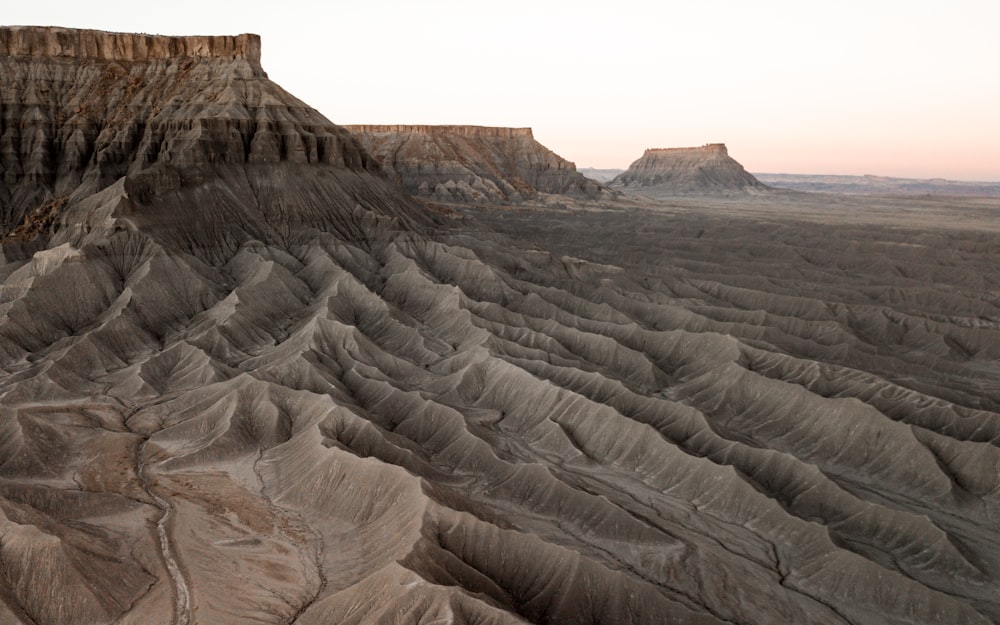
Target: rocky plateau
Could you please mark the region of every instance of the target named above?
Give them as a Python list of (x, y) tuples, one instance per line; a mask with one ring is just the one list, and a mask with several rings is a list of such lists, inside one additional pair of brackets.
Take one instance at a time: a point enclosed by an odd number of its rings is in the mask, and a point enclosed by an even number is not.
[(364, 148), (383, 166), (393, 180), (409, 194), (447, 203), (514, 204), (543, 201), (545, 196), (557, 195), (581, 199), (606, 199), (614, 195), (605, 186), (578, 173), (574, 164), (560, 157), (536, 141), (530, 128), (513, 128), (470, 126), (368, 125), (353, 125), (345, 127), (355, 134)]
[[(734, 167), (731, 179), (704, 181), (688, 167), (700, 190), (737, 181), (743, 194), (693, 194), (669, 200), (623, 198), (587, 181), (523, 131), (364, 131), (337, 126), (266, 78), (257, 36), (180, 38), (34, 27), (2, 27), (0, 36), (0, 625), (382, 624), (987, 625), (1000, 623), (1000, 266), (996, 202), (763, 193)], [(689, 158), (655, 151), (619, 179), (622, 189), (656, 178), (654, 162)], [(536, 194), (587, 200), (505, 207)], [(690, 162), (727, 162), (725, 150), (711, 146)], [(381, 133), (398, 148), (396, 157), (372, 140)], [(450, 211), (436, 211), (427, 198), (448, 200)]]

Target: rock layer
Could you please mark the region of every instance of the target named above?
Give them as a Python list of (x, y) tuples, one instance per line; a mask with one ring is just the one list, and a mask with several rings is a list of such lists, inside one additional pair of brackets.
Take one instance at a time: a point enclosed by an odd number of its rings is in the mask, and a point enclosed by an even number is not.
[(260, 37), (253, 34), (244, 34), (233, 36), (199, 36), (177, 37), (60, 28), (14, 27), (0, 28), (0, 54), (8, 56), (25, 56), (43, 58), (56, 58), (63, 57), (81, 60), (94, 60), (127, 62), (192, 58), (231, 60), (244, 60), (258, 66), (260, 62)]
[[(224, 229), (258, 232), (268, 224), (247, 222), (244, 204), (256, 203), (265, 219), (285, 220), (289, 206), (307, 204), (302, 198), (334, 192), (338, 197), (323, 198), (350, 210), (358, 202), (352, 192), (343, 193), (351, 185), (385, 195), (384, 208), (398, 195), (379, 181), (378, 167), (345, 129), (335, 125), (267, 79), (259, 64), (259, 41), (256, 36), (178, 38), (55, 29), (0, 28), (0, 76), (0, 164), (4, 181), (0, 191), (0, 232), (29, 240), (44, 232), (71, 227), (58, 219), (86, 198), (120, 180), (129, 198), (152, 206), (174, 193), (170, 215), (148, 210), (132, 219), (190, 219)], [(228, 189), (244, 197), (214, 196), (211, 201), (220, 205), (214, 216), (199, 206), (215, 188), (217, 179), (234, 178)], [(305, 205), (294, 219), (311, 219), (315, 210)], [(283, 187), (275, 197), (276, 186), (295, 188), (301, 197), (287, 196)], [(302, 176), (301, 186), (291, 186), (285, 176)], [(187, 206), (177, 200), (184, 195), (196, 195)], [(332, 177), (345, 180), (343, 184), (320, 181)]]
[(669, 148), (647, 149), (641, 158), (631, 164), (629, 168), (610, 183), (613, 188), (620, 188), (651, 196), (744, 193), (748, 191), (762, 191), (768, 188), (743, 168), (737, 161), (730, 157), (725, 144), (717, 143), (694, 148)]
[(411, 194), (446, 202), (515, 203), (538, 199), (539, 194), (554, 194), (589, 199), (605, 197), (610, 193), (604, 186), (579, 174), (572, 163), (565, 160), (535, 141), (530, 128), (515, 128), (468, 126), (389, 125), (353, 125), (347, 127), (375, 157), (405, 191)]

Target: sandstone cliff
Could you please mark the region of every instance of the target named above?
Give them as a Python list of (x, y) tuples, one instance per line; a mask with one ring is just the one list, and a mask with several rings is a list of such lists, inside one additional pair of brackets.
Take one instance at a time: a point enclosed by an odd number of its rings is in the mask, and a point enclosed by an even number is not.
[(593, 199), (609, 193), (604, 186), (586, 178), (576, 171), (574, 164), (560, 157), (536, 141), (530, 128), (515, 128), (468, 126), (389, 125), (354, 125), (346, 127), (356, 135), (364, 146), (408, 193), (445, 202), (516, 203), (538, 198), (539, 194), (554, 194)]
[(631, 164), (629, 168), (610, 183), (612, 187), (655, 196), (739, 193), (750, 191), (762, 191), (767, 188), (749, 173), (735, 160), (730, 157), (725, 144), (707, 144), (697, 148), (681, 148), (647, 149), (641, 158)]
[[(5, 27), (0, 30), (0, 167), (4, 181), (0, 189), (0, 232), (16, 239), (33, 239), (60, 226), (58, 217), (87, 197), (120, 180), (133, 203), (165, 206), (160, 211), (143, 210), (131, 219), (173, 222), (182, 217), (211, 228), (256, 233), (276, 223), (332, 219), (332, 213), (355, 205), (362, 186), (367, 194), (380, 187), (378, 167), (350, 134), (268, 80), (260, 64), (260, 40), (255, 34), (226, 37), (171, 37), (51, 28)], [(274, 184), (290, 176), (304, 178), (293, 194), (274, 195)], [(319, 215), (306, 199), (324, 196), (332, 212)], [(191, 195), (217, 203), (218, 210), (186, 213), (199, 203)], [(387, 199), (398, 195), (381, 184)], [(220, 186), (213, 172), (228, 182)], [(252, 214), (241, 207), (256, 206)]]

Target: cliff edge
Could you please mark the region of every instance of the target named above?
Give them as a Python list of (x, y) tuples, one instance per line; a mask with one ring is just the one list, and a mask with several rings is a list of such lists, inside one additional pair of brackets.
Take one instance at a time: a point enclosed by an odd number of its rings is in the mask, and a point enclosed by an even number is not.
[(256, 65), (260, 65), (261, 43), (259, 35), (246, 33), (232, 36), (168, 36), (132, 33), (124, 33), (54, 27), (9, 26), (0, 28), (0, 55), (14, 57), (66, 58), (111, 61), (142, 61), (187, 58), (234, 60), (243, 60)]
[(606, 187), (579, 174), (573, 163), (562, 158), (536, 141), (530, 128), (515, 128), (450, 125), (348, 125), (348, 129), (355, 134), (364, 148), (374, 156), (391, 177), (408, 193), (445, 202), (515, 204), (538, 199), (541, 194), (565, 195), (581, 199), (594, 199), (610, 193)]

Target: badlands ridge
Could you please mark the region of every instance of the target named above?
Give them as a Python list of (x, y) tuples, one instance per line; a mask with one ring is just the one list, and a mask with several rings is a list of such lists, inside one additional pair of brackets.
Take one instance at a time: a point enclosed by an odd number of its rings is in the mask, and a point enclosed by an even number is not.
[[(995, 260), (1000, 246), (992, 205), (754, 195), (659, 202), (620, 196), (575, 177), (575, 170), (516, 129), (488, 162), (466, 161), (460, 144), (409, 128), (350, 133), (270, 82), (260, 66), (256, 36), (175, 38), (48, 28), (0, 28), (0, 227), (0, 623), (16, 625), (373, 624), (978, 624), (1000, 623), (1000, 278)], [(506, 205), (533, 193), (565, 196), (572, 209)], [(401, 146), (398, 158), (379, 161), (378, 134)], [(403, 192), (421, 195), (446, 191), (450, 213)]]

